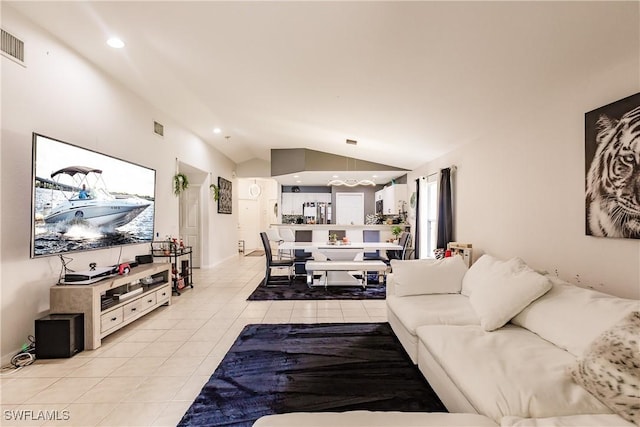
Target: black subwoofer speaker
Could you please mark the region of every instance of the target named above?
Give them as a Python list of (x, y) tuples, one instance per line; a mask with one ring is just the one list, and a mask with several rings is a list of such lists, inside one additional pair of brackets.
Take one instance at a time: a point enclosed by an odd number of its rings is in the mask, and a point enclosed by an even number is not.
[(153, 256), (151, 255), (137, 255), (135, 258), (139, 265), (140, 264), (153, 263)]
[(84, 350), (84, 314), (51, 314), (35, 321), (35, 335), (36, 359), (68, 358)]

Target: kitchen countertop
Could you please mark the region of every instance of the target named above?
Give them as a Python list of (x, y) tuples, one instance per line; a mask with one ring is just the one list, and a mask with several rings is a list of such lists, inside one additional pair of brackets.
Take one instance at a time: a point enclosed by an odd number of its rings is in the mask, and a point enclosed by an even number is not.
[(364, 229), (376, 229), (385, 230), (389, 229), (394, 226), (398, 225), (402, 227), (409, 227), (409, 224), (374, 224), (352, 225), (323, 224), (271, 224), (270, 227), (280, 227), (296, 229)]

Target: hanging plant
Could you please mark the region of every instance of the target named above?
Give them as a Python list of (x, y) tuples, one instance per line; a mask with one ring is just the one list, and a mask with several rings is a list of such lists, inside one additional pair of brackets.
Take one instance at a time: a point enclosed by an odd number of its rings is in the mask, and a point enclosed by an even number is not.
[(219, 186), (215, 185), (216, 184), (212, 184), (209, 186), (212, 191), (214, 201), (218, 201), (220, 197), (220, 190)]
[(174, 189), (174, 193), (177, 197), (180, 193), (188, 188), (189, 184), (189, 183), (188, 179), (186, 175), (182, 173), (177, 173), (173, 178)]

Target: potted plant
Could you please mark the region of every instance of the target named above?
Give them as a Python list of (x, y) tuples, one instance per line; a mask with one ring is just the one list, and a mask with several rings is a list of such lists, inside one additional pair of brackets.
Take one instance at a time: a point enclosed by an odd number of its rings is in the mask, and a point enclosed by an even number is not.
[(397, 241), (400, 235), (403, 231), (403, 227), (396, 225), (394, 226), (393, 226), (391, 230), (393, 235), (394, 235), (394, 240)]
[(189, 183), (188, 179), (186, 175), (182, 173), (177, 173), (173, 178), (174, 189), (174, 193), (177, 197), (180, 193), (188, 188), (189, 184)]
[(212, 196), (213, 194), (214, 201), (218, 201), (220, 196), (220, 190), (219, 186), (215, 185), (216, 184), (211, 184), (209, 187), (212, 192)]

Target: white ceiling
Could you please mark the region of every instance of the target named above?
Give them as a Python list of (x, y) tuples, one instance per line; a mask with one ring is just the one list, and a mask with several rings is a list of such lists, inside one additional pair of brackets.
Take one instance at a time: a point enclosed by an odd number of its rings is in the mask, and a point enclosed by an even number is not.
[[(541, 94), (552, 92), (571, 79), (588, 79), (588, 75), (636, 54), (638, 27), (638, 2), (329, 2), (222, 2), (202, 1), (2, 2), (2, 6), (11, 5), (143, 98), (238, 163), (254, 158), (269, 160), (270, 148), (307, 148), (412, 169), (463, 144), (471, 143), (500, 128), (503, 122), (520, 119), (543, 105), (535, 105)], [(105, 40), (114, 34), (124, 39), (126, 47), (118, 51), (106, 46)], [(345, 144), (346, 138), (359, 141), (356, 147)], [(222, 128), (222, 134), (213, 134), (214, 127)]]

